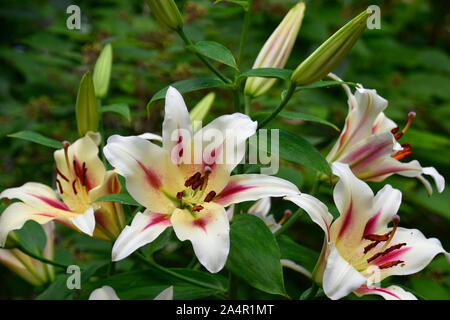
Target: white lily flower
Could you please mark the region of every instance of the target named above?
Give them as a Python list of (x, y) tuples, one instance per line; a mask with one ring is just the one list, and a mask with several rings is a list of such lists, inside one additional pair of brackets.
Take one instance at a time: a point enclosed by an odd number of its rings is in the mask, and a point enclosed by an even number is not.
[[(341, 216), (331, 223), (332, 217), (325, 205), (316, 199), (315, 208), (306, 206), (302, 196), (292, 196), (285, 198), (305, 209), (311, 217), (325, 231), (325, 240), (321, 256), (313, 275), (316, 282), (322, 283), (325, 294), (332, 299), (341, 299), (353, 291), (356, 295), (375, 294), (380, 295), (386, 299), (412, 299), (416, 297), (397, 286), (391, 286), (387, 288), (381, 288), (375, 285), (390, 275), (408, 275), (418, 272), (427, 266), (436, 254), (444, 253), (448, 259), (449, 255), (443, 248), (439, 240), (435, 238), (428, 239), (418, 230), (398, 227), (399, 219), (396, 214), (401, 203), (401, 192), (387, 185), (375, 195), (367, 184), (355, 176), (347, 164), (336, 162), (332, 164), (333, 173), (340, 178), (334, 189), (334, 201)], [(392, 227), (387, 226), (392, 221)]]
[(0, 193), (0, 198), (18, 199), (22, 202), (15, 202), (8, 206), (0, 217), (0, 246), (4, 246), (5, 242), (10, 231), (20, 229), (26, 221), (31, 220), (44, 224), (50, 221), (55, 221), (97, 238), (111, 241), (115, 239), (122, 229), (124, 224), (123, 208), (120, 204), (109, 202), (95, 202), (96, 199), (108, 194), (120, 192), (120, 184), (115, 172), (106, 170), (98, 155), (99, 134), (90, 132), (71, 145), (67, 142), (63, 142), (64, 148), (54, 152), (57, 176), (56, 181), (59, 194), (49, 187), (41, 183), (29, 182), (20, 187), (7, 189)]
[[(145, 213), (137, 213), (130, 226), (126, 226), (114, 245), (112, 255), (114, 262), (123, 259), (139, 248), (151, 242), (169, 226), (173, 226), (176, 235), (181, 241), (190, 240), (200, 263), (212, 273), (220, 271), (226, 262), (229, 251), (229, 222), (225, 208), (234, 203), (257, 200), (266, 197), (280, 197), (299, 193), (298, 188), (293, 184), (280, 178), (258, 174), (242, 174), (229, 177), (231, 172), (244, 156), (246, 139), (255, 133), (257, 124), (247, 116), (239, 113), (221, 116), (193, 134), (190, 117), (182, 96), (175, 88), (169, 87), (166, 94), (165, 117), (162, 130), (163, 146), (161, 147), (136, 136), (124, 137), (116, 135), (110, 137), (104, 149), (105, 156), (119, 174), (125, 177), (127, 190), (133, 198), (146, 208)], [(219, 133), (221, 138), (210, 142), (211, 132)], [(196, 145), (200, 142), (200, 161), (196, 161)], [(227, 155), (230, 145), (235, 150), (231, 160)], [(226, 161), (221, 160), (226, 156)]]
[[(108, 286), (104, 286), (102, 287), (97, 289), (92, 292), (89, 298), (89, 300), (120, 300), (115, 291), (112, 287)], [(173, 286), (170, 286), (157, 295), (153, 300), (173, 300)]]
[[(398, 127), (393, 121), (386, 117), (383, 111), (387, 106), (388, 102), (373, 90), (365, 89), (361, 86), (357, 88), (354, 96), (348, 86), (343, 84), (344, 89), (348, 97), (349, 112), (345, 122), (345, 126), (338, 140), (328, 155), (327, 160), (331, 163), (337, 161), (348, 164), (357, 177), (366, 181), (381, 181), (393, 174), (397, 174), (408, 177), (416, 177), (424, 184), (430, 196), (432, 192), (432, 186), (422, 175), (430, 175), (435, 181), (438, 192), (442, 192), (445, 186), (444, 177), (438, 173), (434, 167), (422, 167), (418, 161), (414, 160), (407, 163), (399, 162), (404, 158), (412, 153), (410, 144), (401, 144), (397, 142), (407, 130), (415, 116), (414, 112), (410, 112), (408, 123), (400, 133)], [(330, 77), (338, 81), (343, 81), (334, 74), (329, 74)]]

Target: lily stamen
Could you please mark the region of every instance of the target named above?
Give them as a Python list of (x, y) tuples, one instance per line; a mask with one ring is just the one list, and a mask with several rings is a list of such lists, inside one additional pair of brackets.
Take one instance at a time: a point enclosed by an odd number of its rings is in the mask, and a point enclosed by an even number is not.
[(281, 225), (286, 222), (287, 219), (292, 215), (292, 211), (288, 209), (284, 211), (284, 214), (280, 221), (279, 220), (278, 224)]
[(64, 192), (60, 181), (58, 180), (60, 179), (56, 179), (56, 181), (60, 194), (63, 194)]
[(393, 159), (401, 160), (413, 153), (411, 150), (412, 148), (410, 144), (402, 144), (403, 149), (399, 151), (391, 157), (395, 158)]
[(398, 140), (401, 138), (408, 129), (412, 123), (413, 119), (416, 117), (416, 113), (414, 112), (409, 112), (408, 115), (408, 119), (407, 123), (404, 128), (401, 132), (398, 132), (399, 128), (398, 127), (391, 130), (392, 133), (395, 134), (395, 139)]

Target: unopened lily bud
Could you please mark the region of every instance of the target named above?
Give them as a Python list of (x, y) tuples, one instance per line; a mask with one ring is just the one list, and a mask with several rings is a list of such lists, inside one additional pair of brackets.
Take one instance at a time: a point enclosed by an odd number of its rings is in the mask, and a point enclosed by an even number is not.
[(329, 38), (305, 60), (297, 67), (291, 77), (291, 81), (295, 83), (298, 86), (311, 84), (323, 78), (338, 65), (354, 45), (366, 27), (367, 18), (371, 15), (366, 10), (345, 25)]
[(201, 123), (204, 119), (210, 110), (213, 103), (215, 99), (215, 94), (216, 93), (212, 92), (207, 95), (199, 102), (197, 104), (190, 112), (190, 118), (193, 125), (193, 132), (196, 132), (201, 127)]
[(76, 117), (78, 130), (80, 137), (84, 136), (88, 131), (98, 132), (99, 120), (98, 110), (94, 86), (91, 73), (87, 72), (81, 80), (80, 85), (78, 92), (76, 104)]
[[(304, 16), (305, 4), (302, 2), (298, 2), (287, 14), (266, 42), (257, 57), (252, 68), (283, 68), (288, 60), (298, 34)], [(272, 78), (251, 77), (247, 79), (244, 91), (246, 95), (254, 97), (261, 95), (268, 91), (277, 80)]]
[(183, 22), (181, 14), (177, 6), (173, 0), (147, 0), (147, 2), (153, 15), (158, 22), (162, 25), (174, 30), (178, 30), (182, 28)]
[(95, 91), (95, 96), (99, 98), (103, 98), (107, 95), (110, 79), (111, 70), (112, 64), (112, 48), (111, 44), (107, 44), (102, 51), (96, 62), (94, 69), (93, 76), (93, 80)]

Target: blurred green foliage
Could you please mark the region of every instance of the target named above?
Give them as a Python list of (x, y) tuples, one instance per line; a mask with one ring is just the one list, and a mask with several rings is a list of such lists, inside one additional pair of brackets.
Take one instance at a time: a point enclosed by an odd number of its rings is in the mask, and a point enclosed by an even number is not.
[[(173, 82), (210, 73), (193, 55), (186, 53), (181, 39), (174, 33), (160, 27), (151, 16), (144, 0), (77, 1), (82, 13), (81, 30), (68, 30), (66, 26), (66, 8), (73, 2), (68, 0), (11, 1), (3, 0), (0, 9), (0, 58), (2, 69), (0, 76), (0, 190), (33, 181), (51, 184), (54, 176), (53, 150), (24, 140), (8, 138), (8, 134), (24, 130), (32, 130), (59, 141), (76, 139), (75, 101), (81, 75), (92, 68), (105, 43), (112, 43), (114, 56), (110, 89), (103, 105), (128, 104), (131, 109), (131, 122), (113, 113), (104, 112), (103, 119), (106, 136), (119, 132), (124, 135), (160, 131), (162, 102), (157, 102), (151, 109), (150, 120), (146, 115), (146, 105), (154, 93)], [(401, 140), (414, 146), (412, 159), (418, 159), (423, 166), (433, 166), (447, 178), (450, 171), (450, 67), (449, 2), (420, 0), (386, 1), (306, 1), (306, 13), (300, 33), (286, 68), (293, 69), (330, 35), (351, 18), (371, 4), (378, 4), (381, 8), (381, 30), (367, 30), (347, 57), (334, 71), (345, 80), (356, 82), (375, 90), (390, 102), (386, 113), (402, 127), (410, 110), (418, 113), (412, 127)], [(403, 226), (420, 228), (427, 237), (438, 237), (449, 249), (450, 188), (429, 198), (420, 182), (408, 178), (391, 177), (385, 181), (402, 190), (404, 201), (400, 210)], [(183, 13), (186, 31), (194, 41), (207, 40), (220, 42), (237, 55), (243, 15), (240, 7), (224, 2), (215, 5), (212, 0), (176, 1)], [(250, 69), (260, 48), (295, 0), (254, 0), (252, 18), (244, 51), (242, 71)], [(322, 118), (342, 128), (347, 111), (346, 98), (339, 87), (303, 91), (295, 96), (285, 108), (289, 111), (297, 111)], [(439, 257), (427, 268), (419, 274), (390, 281), (404, 285), (422, 298), (450, 299), (450, 271), (443, 258)], [(325, 154), (339, 134), (333, 128), (316, 123), (277, 119), (270, 126), (287, 128), (300, 134)], [(88, 250), (103, 252), (110, 250), (109, 245), (60, 228), (59, 240), (60, 260), (84, 259)], [(29, 298), (43, 290), (31, 288), (0, 266), (0, 298)], [(304, 216), (288, 233), (295, 241), (319, 251), (322, 243), (322, 232)], [(278, 103), (285, 83), (279, 81), (275, 87), (252, 103), (252, 112), (271, 111)], [(232, 94), (224, 89), (216, 89), (217, 96), (208, 118), (233, 111)], [(297, 296), (310, 285), (307, 279), (289, 270), (285, 272), (286, 289), (291, 296)], [(157, 254), (159, 260), (184, 267), (189, 259), (189, 249), (177, 254), (171, 248)], [(304, 174), (293, 178), (300, 187), (309, 188), (312, 174), (300, 167), (294, 167)], [(210, 90), (203, 90), (184, 95), (191, 109)], [(242, 290), (240, 298), (275, 298), (254, 289)], [(330, 186), (322, 186), (318, 197), (332, 206)], [(275, 208), (283, 208), (274, 213), (278, 220), (289, 204), (277, 200)], [(279, 174), (292, 178), (292, 167), (285, 164)], [(228, 67), (216, 64), (220, 70), (231, 76), (233, 71)], [(117, 266), (126, 270), (131, 267), (127, 260)], [(372, 183), (373, 189), (380, 189), (383, 184)]]

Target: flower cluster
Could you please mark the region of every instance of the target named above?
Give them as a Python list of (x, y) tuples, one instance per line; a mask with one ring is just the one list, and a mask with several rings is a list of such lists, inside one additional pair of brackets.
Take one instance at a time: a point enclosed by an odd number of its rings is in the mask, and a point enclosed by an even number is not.
[[(96, 99), (106, 96), (111, 69), (112, 48), (107, 45), (95, 69), (93, 79), (89, 74), (83, 78), (77, 101), (77, 120), (80, 138), (74, 142), (63, 141), (60, 149), (54, 152), (55, 167), (53, 188), (44, 184), (32, 182), (2, 191), (0, 197), (10, 202), (0, 218), (0, 261), (34, 285), (40, 286), (54, 279), (53, 269), (47, 262), (53, 260), (54, 221), (91, 237), (112, 242), (111, 261), (116, 262), (132, 256), (141, 258), (140, 248), (155, 241), (166, 229), (172, 228), (179, 241), (190, 240), (197, 260), (209, 273), (217, 273), (224, 269), (230, 254), (230, 229), (236, 216), (249, 214), (260, 218), (275, 236), (284, 231), (286, 221), (295, 218), (289, 209), (278, 222), (270, 213), (272, 198), (283, 198), (301, 208), (324, 232), (322, 251), (312, 274), (291, 260), (282, 259), (281, 264), (311, 277), (315, 285), (321, 285), (325, 294), (331, 299), (340, 299), (353, 292), (357, 295), (376, 294), (388, 299), (415, 299), (414, 295), (398, 286), (381, 287), (380, 282), (391, 275), (407, 275), (422, 271), (439, 252), (449, 256), (438, 239), (425, 237), (419, 230), (402, 228), (397, 213), (401, 204), (402, 192), (386, 184), (376, 195), (365, 181), (381, 182), (393, 174), (419, 178), (431, 196), (432, 186), (422, 175), (429, 175), (434, 179), (438, 192), (443, 192), (445, 180), (433, 167), (422, 167), (416, 159), (407, 163), (400, 161), (412, 154), (411, 145), (398, 142), (411, 124), (416, 114), (410, 112), (406, 126), (402, 130), (382, 112), (387, 108), (387, 101), (372, 90), (357, 86), (355, 93), (334, 74), (328, 75), (346, 91), (349, 107), (343, 130), (326, 158), (337, 182), (333, 190), (333, 198), (340, 216), (334, 219), (320, 197), (301, 192), (293, 182), (271, 175), (243, 172), (241, 163), (245, 157), (249, 138), (256, 134), (261, 124), (237, 109), (235, 113), (219, 116), (202, 128), (195, 120), (203, 120), (212, 105), (214, 94), (206, 97), (190, 114), (181, 93), (171, 85), (166, 89), (162, 135), (147, 133), (134, 136), (110, 135), (103, 148), (99, 148), (105, 136), (97, 132), (99, 116)], [(364, 11), (326, 41), (292, 73), (289, 90), (280, 106), (263, 124), (269, 122), (282, 108), (298, 86), (310, 84), (326, 76), (351, 48), (364, 29), (368, 14)], [(254, 64), (254, 68), (283, 68), (289, 56), (300, 28), (305, 8), (301, 2), (291, 10), (264, 45)], [(15, 233), (31, 220), (45, 227), (47, 241), (41, 260), (20, 245)], [(150, 8), (160, 23), (180, 33), (184, 38), (182, 17), (173, 1), (149, 1)], [(247, 80), (243, 94), (249, 99), (263, 94), (271, 88), (276, 80), (256, 73)], [(114, 195), (130, 195), (137, 205), (127, 224), (123, 202), (114, 199)], [(90, 299), (120, 299), (112, 287), (104, 286), (92, 292)], [(173, 286), (158, 295), (155, 299), (173, 299)], [(255, 201), (248, 209), (244, 211), (241, 203)]]

